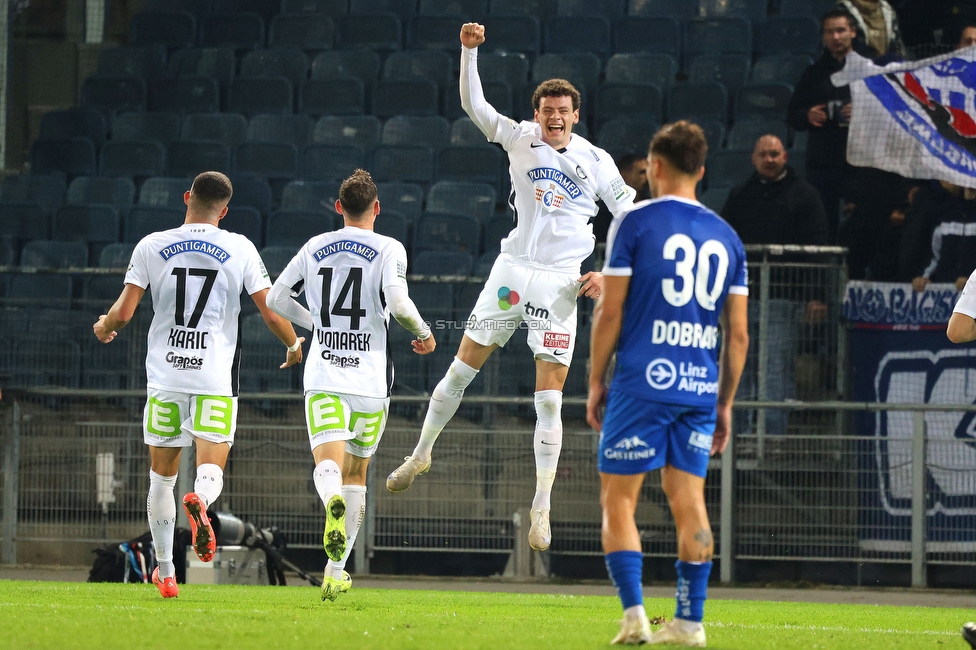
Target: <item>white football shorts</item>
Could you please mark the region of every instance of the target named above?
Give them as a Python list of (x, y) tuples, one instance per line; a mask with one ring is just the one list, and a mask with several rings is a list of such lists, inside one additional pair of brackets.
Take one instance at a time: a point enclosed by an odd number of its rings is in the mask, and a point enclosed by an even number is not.
[(147, 388), (148, 397), (144, 412), (144, 443), (156, 447), (191, 447), (196, 437), (215, 443), (227, 443), (232, 446), (236, 430), (239, 398), (232, 396), (197, 395)]
[(307, 431), (312, 450), (321, 444), (341, 440), (346, 440), (346, 452), (360, 458), (368, 458), (373, 455), (386, 427), (390, 398), (376, 398), (322, 391), (306, 391), (305, 396)]

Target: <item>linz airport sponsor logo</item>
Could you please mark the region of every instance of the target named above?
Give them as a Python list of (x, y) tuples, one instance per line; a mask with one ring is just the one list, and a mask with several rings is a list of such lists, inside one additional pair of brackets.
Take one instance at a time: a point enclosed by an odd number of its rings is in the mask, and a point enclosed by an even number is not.
[(371, 247), (363, 243), (349, 240), (339, 240), (341, 241), (332, 242), (312, 253), (313, 258), (318, 262), (320, 262), (327, 257), (339, 253), (350, 253), (358, 256), (371, 263), (378, 256), (378, 251)]
[(193, 252), (201, 253), (209, 256), (223, 264), (231, 257), (230, 254), (220, 247), (212, 243), (200, 240), (186, 240), (173, 243), (158, 251), (163, 260), (167, 261), (173, 257), (182, 253)]
[(701, 381), (708, 379), (708, 369), (704, 366), (698, 366), (691, 363), (682, 362), (676, 367), (673, 362), (665, 358), (659, 358), (650, 362), (647, 367), (645, 373), (646, 380), (651, 387), (657, 390), (668, 390), (678, 381), (677, 390), (685, 392), (700, 394), (717, 394), (718, 382)]
[(171, 351), (165, 357), (166, 362), (170, 363), (173, 368), (179, 370), (201, 370), (203, 365), (203, 358), (195, 356), (185, 356), (179, 355)]
[(637, 436), (632, 436), (621, 440), (612, 447), (604, 449), (604, 457), (610, 460), (644, 460), (656, 457), (656, 449), (651, 447)]
[(193, 350), (202, 349), (207, 349), (207, 337), (210, 332), (200, 331), (185, 330), (177, 328), (171, 328), (168, 337), (168, 346), (176, 348)]

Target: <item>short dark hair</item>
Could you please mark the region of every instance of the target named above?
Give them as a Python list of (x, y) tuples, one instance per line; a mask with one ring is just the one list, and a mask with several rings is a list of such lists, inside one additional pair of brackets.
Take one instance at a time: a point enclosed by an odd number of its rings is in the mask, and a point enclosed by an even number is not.
[(646, 158), (646, 155), (630, 152), (628, 152), (619, 157), (618, 161), (616, 163), (616, 167), (621, 171), (632, 168), (635, 163), (640, 160)]
[(194, 180), (190, 190), (191, 198), (195, 199), (208, 208), (213, 208), (228, 203), (233, 193), (233, 188), (230, 179), (222, 173), (214, 171), (200, 173)]
[(823, 14), (821, 21), (821, 32), (823, 32), (824, 26), (827, 20), (838, 18), (846, 18), (849, 26), (852, 30), (857, 30), (857, 24), (856, 20), (852, 14), (844, 8), (839, 7), (830, 10)]
[(579, 92), (569, 81), (559, 78), (554, 78), (541, 83), (534, 92), (532, 98), (532, 105), (535, 110), (539, 110), (542, 97), (558, 97), (567, 96), (571, 98), (574, 112), (580, 109), (581, 96)]
[(345, 216), (355, 219), (360, 217), (369, 210), (378, 196), (378, 191), (375, 183), (369, 173), (362, 169), (355, 169), (353, 174), (343, 181), (339, 190), (339, 201)]
[(649, 152), (652, 156), (664, 159), (678, 171), (691, 176), (697, 174), (704, 164), (707, 156), (708, 146), (704, 132), (700, 126), (689, 121), (681, 120), (674, 123), (664, 125), (654, 136), (650, 144)]

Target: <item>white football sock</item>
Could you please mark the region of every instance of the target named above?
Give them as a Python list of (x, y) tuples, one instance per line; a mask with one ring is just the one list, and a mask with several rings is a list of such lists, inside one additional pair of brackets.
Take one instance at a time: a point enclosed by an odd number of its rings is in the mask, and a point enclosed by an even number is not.
[(167, 578), (175, 575), (175, 566), (173, 562), (174, 535), (177, 509), (174, 492), (177, 480), (177, 475), (167, 477), (156, 473), (150, 470), (150, 481), (147, 502), (147, 514), (159, 571), (160, 578)]
[(625, 609), (624, 611), (624, 615), (626, 619), (632, 619), (637, 618), (646, 617), (646, 613), (643, 604), (634, 605)]
[(341, 562), (328, 561), (326, 570), (330, 576), (336, 579), (340, 579), (348, 558), (351, 553), (365, 516), (367, 487), (358, 485), (342, 485), (341, 493), (346, 502), (346, 534), (347, 538), (346, 549)]
[(464, 363), (455, 357), (446, 374), (435, 388), (432, 394), (421, 432), (421, 436), (413, 453), (414, 457), (421, 459), (429, 459), (433, 445), (440, 433), (456, 412), (461, 402), (464, 391), (477, 375), (478, 371)]
[(198, 465), (194, 485), (194, 491), (204, 502), (205, 506), (209, 509), (210, 505), (218, 498), (222, 490), (223, 484), (223, 471), (221, 467), (215, 464), (209, 463)]
[(313, 472), (313, 479), (316, 489), (325, 508), (330, 498), (342, 492), (342, 478), (341, 471), (338, 465), (335, 461), (326, 459), (319, 463), (315, 468)]
[(534, 449), (536, 465), (537, 484), (532, 509), (551, 509), (550, 499), (552, 486), (554, 482), (558, 460), (561, 449), (563, 431), (561, 417), (562, 392), (557, 390), (536, 391), (534, 399), (537, 418), (534, 437)]

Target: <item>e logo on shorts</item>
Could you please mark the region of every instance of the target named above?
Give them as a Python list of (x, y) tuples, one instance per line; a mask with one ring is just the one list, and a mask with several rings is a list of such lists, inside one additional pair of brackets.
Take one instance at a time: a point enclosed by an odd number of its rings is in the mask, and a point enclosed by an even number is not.
[(497, 294), (499, 299), (498, 304), (500, 309), (507, 311), (513, 306), (518, 304), (520, 300), (519, 294), (505, 286), (504, 286), (499, 289)]
[(361, 447), (368, 448), (375, 444), (378, 435), (382, 425), (384, 412), (380, 411), (375, 413), (354, 413), (350, 419), (350, 430), (357, 434), (349, 441)]
[(232, 428), (234, 409), (233, 398), (221, 396), (195, 396), (194, 431), (230, 436)]
[(342, 403), (337, 396), (323, 393), (319, 393), (308, 397), (307, 415), (310, 432), (313, 436), (322, 432), (346, 428), (345, 415)]
[(149, 433), (164, 437), (175, 437), (181, 434), (181, 425), (178, 405), (174, 403), (163, 402), (151, 396), (148, 401), (146, 428)]

